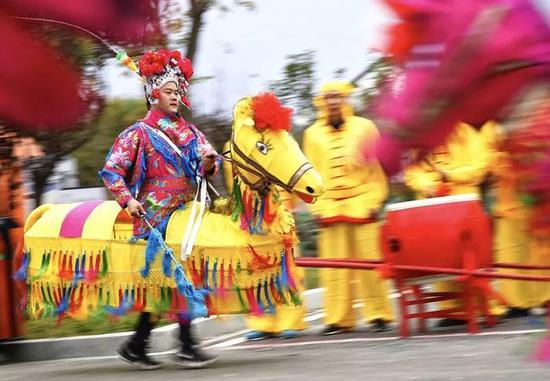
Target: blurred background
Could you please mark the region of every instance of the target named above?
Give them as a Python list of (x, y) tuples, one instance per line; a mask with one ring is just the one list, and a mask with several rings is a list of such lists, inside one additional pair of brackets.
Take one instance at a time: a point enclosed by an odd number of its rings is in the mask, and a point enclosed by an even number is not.
[[(357, 86), (351, 98), (357, 115), (370, 117), (372, 101), (386, 82), (399, 74), (381, 52), (386, 27), (394, 21), (391, 12), (379, 1), (348, 0), (344, 2), (308, 0), (251, 1), (207, 0), (71, 1), (70, 6), (54, 0), (0, 0), (0, 46), (7, 47), (0, 60), (0, 215), (11, 219), (20, 227), (30, 211), (44, 203), (75, 202), (109, 197), (97, 174), (114, 139), (119, 133), (147, 113), (140, 80), (116, 59), (112, 50), (97, 38), (72, 26), (48, 21), (59, 20), (82, 27), (104, 39), (118, 51), (124, 51), (136, 61), (143, 52), (161, 47), (181, 50), (193, 63), (195, 73), (190, 94), (192, 109), (184, 116), (200, 128), (219, 153), (229, 137), (232, 107), (240, 98), (266, 90), (273, 90), (285, 105), (295, 109), (293, 134), (300, 144), (304, 129), (316, 121), (313, 100), (321, 83), (333, 79), (350, 80)], [(31, 338), (128, 330), (134, 323), (131, 316), (109, 325), (96, 322), (66, 322), (56, 331), (47, 331), (54, 321), (27, 322), (27, 337)], [(305, 207), (299, 207), (296, 214), (303, 256), (316, 256), (316, 235), (319, 228)], [(390, 202), (410, 200), (415, 196), (404, 184), (402, 173), (391, 178)], [(319, 287), (317, 270), (307, 269), (305, 281), (305, 289)], [(226, 193), (221, 175), (215, 184), (221, 194)], [(550, 10), (550, 2), (542, 0), (536, 2), (541, 8)]]

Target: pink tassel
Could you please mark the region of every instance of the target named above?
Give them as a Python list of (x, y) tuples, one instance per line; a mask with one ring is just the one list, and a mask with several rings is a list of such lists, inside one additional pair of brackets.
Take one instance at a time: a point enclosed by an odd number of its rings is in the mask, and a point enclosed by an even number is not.
[(224, 261), (222, 261), (220, 268), (220, 282), (218, 292), (219, 290), (219, 296), (222, 300), (225, 299), (226, 295), (225, 282), (225, 274)]
[(550, 363), (550, 334), (546, 334), (548, 335), (542, 339), (533, 355), (532, 354), (533, 360), (546, 363)]
[(533, 360), (546, 363), (550, 363), (550, 302), (546, 303), (547, 313), (548, 311), (547, 321), (548, 329), (545, 337), (541, 341), (532, 356)]
[(250, 311), (251, 314), (256, 316), (258, 315), (262, 315), (262, 311), (257, 303), (257, 302), (254, 296), (254, 289), (252, 288), (247, 288), (246, 290), (246, 294), (249, 305)]

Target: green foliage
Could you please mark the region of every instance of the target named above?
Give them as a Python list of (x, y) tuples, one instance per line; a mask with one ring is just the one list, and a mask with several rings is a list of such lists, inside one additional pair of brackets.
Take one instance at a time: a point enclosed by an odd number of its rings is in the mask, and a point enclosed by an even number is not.
[(101, 116), (95, 123), (97, 123), (97, 131), (86, 144), (82, 146), (73, 153), (78, 162), (79, 166), (80, 181), (82, 186), (96, 186), (101, 185), (97, 175), (98, 171), (103, 167), (105, 158), (117, 135), (126, 128), (134, 123), (139, 119), (143, 118), (147, 111), (145, 101), (140, 99), (116, 99), (107, 103)]
[(317, 238), (319, 230), (319, 227), (316, 221), (311, 214), (307, 211), (297, 211), (294, 215), (298, 232), (300, 243), (301, 256), (308, 257), (315, 257), (317, 252)]
[(314, 89), (316, 81), (316, 74), (315, 53), (312, 51), (306, 51), (301, 53), (289, 55), (286, 58), (287, 62), (283, 68), (280, 79), (273, 81), (269, 86), (270, 90), (274, 92), (280, 98), (281, 102), (287, 106), (295, 109), (295, 115), (305, 118), (308, 122), (312, 122), (315, 112), (313, 103)]
[(352, 82), (359, 86), (362, 100), (365, 107), (362, 109), (360, 114), (370, 114), (370, 113), (374, 99), (380, 94), (380, 90), (386, 83), (394, 78), (396, 73), (394, 64), (388, 57), (379, 57), (372, 62), (360, 75), (355, 78)]
[[(82, 321), (78, 320), (64, 319), (58, 327), (56, 319), (52, 318), (29, 321), (25, 321), (25, 339), (55, 338), (60, 337), (103, 334), (117, 332), (122, 332), (133, 331), (136, 325), (138, 314), (131, 314), (129, 315), (120, 317), (115, 320), (109, 319), (104, 316), (95, 317)], [(157, 325), (158, 326), (170, 324), (172, 322), (166, 319), (161, 319)]]
[(321, 270), (317, 268), (305, 268), (305, 274), (303, 284), (304, 290), (308, 290), (320, 287), (320, 272)]

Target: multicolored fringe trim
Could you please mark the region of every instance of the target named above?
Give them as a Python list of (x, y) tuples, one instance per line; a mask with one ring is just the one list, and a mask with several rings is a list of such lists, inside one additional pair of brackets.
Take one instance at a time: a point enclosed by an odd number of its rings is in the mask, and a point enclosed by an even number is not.
[(258, 192), (250, 190), (247, 186), (243, 191), (239, 179), (235, 177), (234, 181), (232, 195), (235, 207), (232, 214), (232, 220), (235, 222), (240, 219), (240, 228), (253, 234), (260, 234), (264, 233), (265, 227), (271, 225), (276, 218), (280, 202), (276, 191), (272, 191), (262, 195)]
[(292, 249), (283, 243), (274, 247), (250, 247), (247, 253), (237, 249), (219, 249), (218, 253), (201, 254), (191, 257), (183, 263), (174, 264), (170, 258), (170, 252), (157, 250), (156, 255), (144, 254), (145, 242), (132, 243), (118, 243), (104, 248), (79, 251), (25, 249), (23, 264), (17, 273), (18, 278), (27, 280), (29, 287), (27, 310), (30, 318), (57, 317), (59, 322), (66, 316), (78, 319), (85, 319), (91, 316), (105, 313), (118, 316), (135, 311), (149, 311), (167, 314), (173, 318), (182, 313), (192, 317), (211, 315), (232, 314), (260, 314), (273, 312), (278, 304), (301, 304), (292, 274), (294, 267)]

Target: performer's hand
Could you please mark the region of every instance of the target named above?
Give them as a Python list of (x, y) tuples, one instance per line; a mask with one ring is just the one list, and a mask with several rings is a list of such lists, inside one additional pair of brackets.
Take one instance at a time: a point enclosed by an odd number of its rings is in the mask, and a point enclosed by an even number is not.
[(216, 161), (216, 157), (213, 153), (212, 155), (208, 155), (204, 157), (203, 156), (202, 162), (204, 170), (204, 173), (208, 174), (212, 174), (214, 172), (215, 168)]
[(141, 203), (134, 199), (132, 199), (128, 201), (127, 206), (128, 211), (132, 216), (139, 217), (146, 214), (144, 209)]

